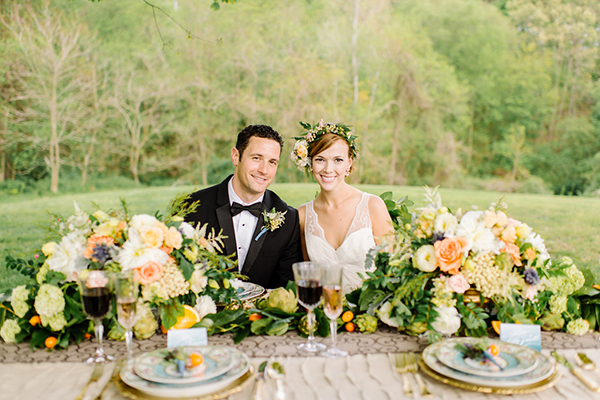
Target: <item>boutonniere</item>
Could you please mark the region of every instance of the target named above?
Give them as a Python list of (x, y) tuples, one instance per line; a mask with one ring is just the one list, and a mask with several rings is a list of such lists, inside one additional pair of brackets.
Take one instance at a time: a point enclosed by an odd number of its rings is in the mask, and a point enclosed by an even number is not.
[(288, 211), (277, 211), (273, 207), (271, 211), (266, 211), (266, 210), (262, 212), (264, 224), (260, 232), (255, 239), (257, 242), (261, 236), (268, 231), (273, 231), (277, 229), (282, 226), (285, 221), (285, 215)]

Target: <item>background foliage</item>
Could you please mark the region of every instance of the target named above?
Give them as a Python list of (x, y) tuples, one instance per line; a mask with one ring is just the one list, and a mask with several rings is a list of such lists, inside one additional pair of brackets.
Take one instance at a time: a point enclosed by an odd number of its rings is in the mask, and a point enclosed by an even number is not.
[(359, 138), (362, 157), (355, 183), (402, 185), (441, 184), (445, 187), (539, 193), (598, 195), (600, 163), (600, 3), (595, 0), (369, 0), (300, 0), (283, 2), (190, 0), (115, 1), (0, 0), (0, 197), (27, 192), (39, 193), (78, 190), (132, 180), (145, 185), (183, 184), (204, 185), (218, 182), (230, 172), (229, 154), (236, 132), (249, 123), (265, 123), (274, 126), (287, 139), (278, 176), (278, 182), (306, 182), (288, 157), (292, 137), (301, 131), (296, 121), (342, 121), (352, 125)]

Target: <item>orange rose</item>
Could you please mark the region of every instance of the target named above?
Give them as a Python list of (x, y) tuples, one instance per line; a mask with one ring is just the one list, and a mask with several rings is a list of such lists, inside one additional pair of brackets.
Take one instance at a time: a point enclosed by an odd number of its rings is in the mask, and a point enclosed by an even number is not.
[(516, 266), (522, 266), (522, 264), (520, 254), (520, 250), (518, 246), (516, 244), (504, 241), (505, 245), (505, 246), (501, 251), (501, 252), (505, 252), (511, 255), (513, 261)]
[(159, 248), (159, 250), (160, 250), (166, 253), (166, 254), (170, 254), (173, 250), (173, 249), (174, 248), (170, 247), (164, 245)]
[(532, 247), (528, 247), (526, 251), (525, 252), (525, 258), (529, 260), (534, 260), (537, 256), (536, 252), (535, 251)]
[(109, 236), (97, 235), (93, 235), (88, 238), (88, 243), (86, 248), (84, 252), (84, 257), (88, 259), (93, 259), (94, 261), (98, 261), (92, 257), (94, 250), (97, 245), (104, 244), (111, 247), (114, 243), (114, 238)]
[(145, 264), (137, 269), (138, 273), (139, 282), (144, 285), (151, 283), (157, 280), (162, 276), (164, 268), (161, 264), (153, 261), (150, 261)]
[(466, 239), (462, 237), (454, 237), (452, 238), (447, 238), (441, 241), (438, 241), (434, 243), (435, 254), (441, 270), (449, 273), (453, 275), (458, 274), (461, 264), (462, 256), (468, 243)]

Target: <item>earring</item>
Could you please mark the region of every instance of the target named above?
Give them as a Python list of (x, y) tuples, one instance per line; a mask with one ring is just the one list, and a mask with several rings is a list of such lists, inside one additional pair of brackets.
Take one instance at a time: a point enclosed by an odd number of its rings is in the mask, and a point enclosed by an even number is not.
[(347, 178), (350, 174), (350, 169), (349, 167), (346, 171), (345, 175)]

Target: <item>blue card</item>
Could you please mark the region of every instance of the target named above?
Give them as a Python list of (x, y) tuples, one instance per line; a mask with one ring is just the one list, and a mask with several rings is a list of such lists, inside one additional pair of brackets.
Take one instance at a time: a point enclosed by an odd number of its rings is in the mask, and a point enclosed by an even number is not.
[(500, 340), (529, 347), (541, 353), (541, 331), (539, 325), (514, 324), (506, 323), (501, 323), (500, 328)]
[(171, 348), (183, 346), (205, 346), (208, 344), (207, 337), (207, 328), (189, 328), (191, 329), (171, 330), (167, 331), (167, 347)]

